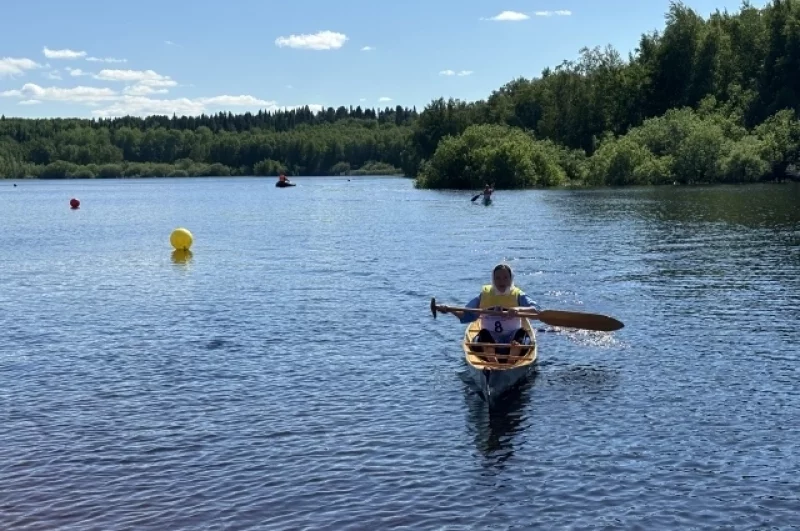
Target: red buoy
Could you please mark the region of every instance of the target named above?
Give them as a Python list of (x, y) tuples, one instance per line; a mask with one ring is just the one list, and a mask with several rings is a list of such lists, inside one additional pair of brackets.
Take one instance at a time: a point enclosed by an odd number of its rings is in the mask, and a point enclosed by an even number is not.
[(72, 209), (79, 209), (80, 205), (80, 201), (78, 199), (74, 198), (73, 197), (70, 201), (70, 205)]

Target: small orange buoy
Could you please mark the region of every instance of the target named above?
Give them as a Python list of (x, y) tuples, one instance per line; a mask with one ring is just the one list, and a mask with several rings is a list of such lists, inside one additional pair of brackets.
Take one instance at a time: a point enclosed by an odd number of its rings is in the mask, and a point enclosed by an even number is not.
[(80, 201), (78, 199), (74, 198), (73, 197), (70, 201), (70, 207), (73, 209), (79, 209), (80, 205)]

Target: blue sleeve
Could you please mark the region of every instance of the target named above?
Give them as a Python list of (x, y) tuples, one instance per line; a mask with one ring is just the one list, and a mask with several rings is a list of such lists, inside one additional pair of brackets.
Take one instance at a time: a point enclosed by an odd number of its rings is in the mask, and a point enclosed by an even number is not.
[(518, 296), (518, 303), (520, 307), (534, 307), (537, 311), (541, 311), (540, 307), (533, 301), (530, 300), (526, 294), (523, 293)]
[[(471, 313), (466, 311), (461, 319), (460, 317), (460, 322), (466, 324), (464, 323), (469, 323), (474, 321), (479, 318), (478, 314)], [(468, 308), (479, 308), (480, 300), (480, 296), (473, 298), (466, 306)]]

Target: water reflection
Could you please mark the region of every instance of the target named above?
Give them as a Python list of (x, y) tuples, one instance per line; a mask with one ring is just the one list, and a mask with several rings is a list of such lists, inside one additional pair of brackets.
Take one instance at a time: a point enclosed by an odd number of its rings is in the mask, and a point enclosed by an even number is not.
[[(677, 223), (696, 222), (721, 223), (751, 228), (792, 226), (800, 221), (800, 186), (793, 183), (785, 185), (760, 185), (749, 187), (726, 186), (695, 189), (689, 188), (677, 194), (674, 190), (653, 189), (651, 198), (656, 200), (650, 204), (648, 209), (656, 220)], [(775, 193), (775, 186), (783, 193)]]
[(465, 382), (464, 393), (467, 410), (467, 419), (469, 431), (474, 435), (474, 441), (477, 448), (489, 461), (491, 466), (499, 466), (514, 455), (515, 443), (528, 424), (526, 421), (531, 413), (529, 405), (531, 394), (531, 388), (536, 377), (536, 372), (532, 372), (524, 383), (510, 390), (504, 395), (504, 399), (490, 407), (468, 381), (468, 376), (463, 373), (462, 378)]
[(572, 191), (550, 196), (546, 199), (560, 210), (566, 210), (571, 217), (586, 218), (595, 221), (623, 220), (632, 225), (635, 219), (669, 224), (689, 224), (692, 230), (697, 230), (696, 223), (718, 223), (740, 226), (744, 228), (791, 227), (800, 222), (800, 183), (768, 184), (747, 186), (671, 187), (636, 188), (622, 190), (610, 190)]
[(172, 252), (171, 258), (173, 263), (179, 265), (188, 265), (191, 261), (193, 256), (191, 251), (187, 250), (179, 249)]

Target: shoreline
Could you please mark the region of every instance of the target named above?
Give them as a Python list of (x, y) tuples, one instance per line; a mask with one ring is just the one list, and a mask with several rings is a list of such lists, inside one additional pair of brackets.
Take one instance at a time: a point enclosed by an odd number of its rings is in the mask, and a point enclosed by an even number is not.
[[(565, 183), (552, 186), (536, 186), (520, 188), (495, 188), (495, 192), (554, 191), (608, 190), (629, 189), (697, 188), (715, 188), (728, 186), (743, 187), (758, 185), (783, 185), (800, 184), (800, 178), (792, 176), (780, 180), (776, 179), (752, 182), (733, 182), (729, 183), (719, 182), (664, 183), (620, 185), (593, 185), (576, 182)], [(164, 180), (213, 179), (242, 179), (246, 180), (257, 179), (274, 182), (279, 176), (241, 175), (198, 175), (196, 176), (130, 176), (108, 177), (59, 177), (55, 178), (39, 177), (13, 178), (0, 177), (0, 182), (16, 184), (26, 182), (81, 182), (104, 181), (141, 181)], [(394, 174), (365, 174), (361, 175), (318, 175), (290, 176), (293, 181), (307, 179), (346, 180), (384, 178), (417, 181), (416, 177)], [(454, 192), (474, 193), (473, 188), (418, 188), (413, 185), (414, 190), (425, 191)]]

